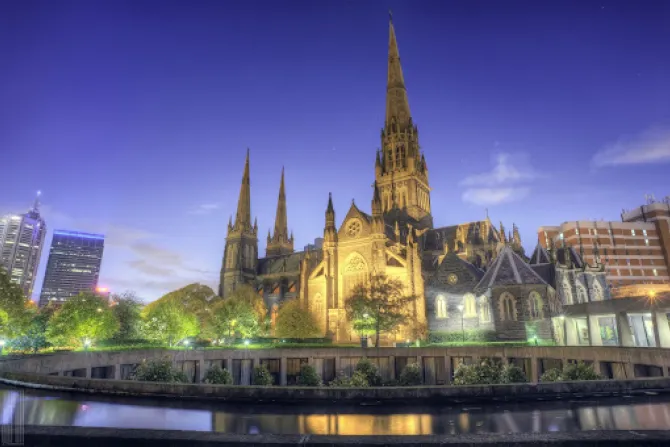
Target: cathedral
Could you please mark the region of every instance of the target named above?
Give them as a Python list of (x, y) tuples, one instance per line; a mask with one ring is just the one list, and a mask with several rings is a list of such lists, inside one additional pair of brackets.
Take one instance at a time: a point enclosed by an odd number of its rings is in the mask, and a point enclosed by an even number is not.
[(318, 321), (323, 335), (341, 343), (359, 340), (346, 316), (345, 302), (353, 288), (375, 272), (403, 281), (407, 293), (418, 297), (407, 310), (413, 317), (391, 334), (384, 334), (383, 344), (389, 345), (425, 334), (426, 329), (448, 341), (460, 337), (470, 340), (500, 340), (559, 339), (563, 335), (558, 318), (562, 312), (563, 295), (556, 292), (556, 280), (575, 291), (578, 279), (590, 274), (587, 283), (605, 285), (603, 266), (585, 266), (574, 250), (555, 250), (552, 254), (538, 246), (530, 260), (525, 256), (516, 224), (507, 235), (503, 226), (496, 227), (489, 219), (435, 228), (432, 216), (428, 164), (419, 144), (419, 131), (411, 116), (394, 27), (390, 20), (385, 121), (381, 132), (381, 149), (375, 154), (375, 177), (369, 214), (353, 202), (338, 227), (331, 196), (327, 202), (323, 237), (320, 243), (295, 252), (293, 235), (289, 233), (283, 170), (280, 183), (274, 230), (268, 233), (265, 258), (258, 255), (258, 222), (252, 222), (249, 159), (247, 152), (235, 220), (230, 218), (221, 271), (219, 293), (225, 299), (238, 285), (247, 284), (255, 287), (273, 314), (284, 300), (299, 299)]

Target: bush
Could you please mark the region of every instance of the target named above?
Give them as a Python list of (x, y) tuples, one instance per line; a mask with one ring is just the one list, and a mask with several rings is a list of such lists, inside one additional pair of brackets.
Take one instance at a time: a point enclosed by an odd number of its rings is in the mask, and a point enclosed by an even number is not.
[(540, 378), (541, 383), (542, 382), (553, 382), (562, 381), (561, 375), (561, 371), (557, 368), (553, 368), (544, 372)]
[(330, 386), (338, 387), (357, 388), (366, 388), (370, 386), (365, 375), (360, 371), (354, 371), (354, 372), (351, 378), (347, 377), (343, 375), (340, 375), (334, 380), (330, 383)]
[(377, 366), (369, 361), (367, 358), (362, 358), (358, 363), (354, 369), (364, 375), (369, 386), (381, 386), (382, 382), (382, 378), (378, 371)]
[(454, 373), (454, 385), (484, 385), (500, 383), (501, 373), (502, 368), (501, 368), (500, 364), (485, 360), (480, 364), (475, 364), (471, 365), (461, 364), (457, 367)]
[(417, 363), (408, 363), (403, 369), (398, 380), (398, 384), (402, 386), (417, 386), (422, 384), (423, 380), (422, 376), (421, 369)]
[(273, 378), (271, 374), (265, 365), (259, 365), (254, 368), (252, 382), (253, 385), (262, 386), (269, 386), (273, 384)]
[(503, 384), (518, 383), (524, 383), (528, 381), (522, 369), (517, 366), (512, 364), (508, 364), (503, 367), (500, 373), (500, 378), (499, 383)]
[(304, 363), (301, 367), (297, 383), (300, 386), (313, 386), (315, 387), (322, 386), (322, 382), (321, 378), (317, 373), (314, 367)]
[(588, 365), (580, 362), (566, 365), (562, 371), (556, 368), (551, 369), (545, 372), (540, 379), (543, 382), (572, 381), (576, 381), (599, 380), (603, 378), (600, 375), (596, 373), (592, 365)]
[(208, 384), (233, 385), (233, 379), (231, 374), (227, 369), (223, 369), (217, 365), (214, 365), (207, 370), (204, 377), (204, 382)]
[(185, 383), (189, 381), (183, 372), (173, 368), (171, 360), (167, 357), (162, 359), (153, 359), (148, 361), (144, 360), (137, 367), (131, 377), (131, 380), (157, 382), (174, 382)]

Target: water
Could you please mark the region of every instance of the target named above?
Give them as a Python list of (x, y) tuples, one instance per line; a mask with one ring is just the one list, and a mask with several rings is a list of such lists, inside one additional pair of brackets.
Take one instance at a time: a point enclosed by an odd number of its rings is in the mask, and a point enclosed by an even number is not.
[(330, 406), (242, 405), (208, 402), (181, 402), (173, 400), (153, 400), (113, 397), (94, 397), (87, 395), (14, 389), (0, 387), (1, 423), (6, 424), (17, 420), (17, 414), (23, 410), (24, 424), (41, 425), (207, 431), (242, 434), (310, 434), (333, 435), (428, 435), (432, 434), (570, 432), (594, 430), (670, 430), (670, 396), (625, 397), (592, 400), (514, 404), (429, 406), (356, 406), (338, 405)]

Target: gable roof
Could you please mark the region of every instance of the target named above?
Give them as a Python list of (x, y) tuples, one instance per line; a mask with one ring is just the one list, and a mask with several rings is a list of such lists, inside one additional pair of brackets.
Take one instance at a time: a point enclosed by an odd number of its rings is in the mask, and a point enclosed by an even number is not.
[(475, 288), (479, 292), (493, 287), (507, 285), (543, 284), (547, 284), (545, 280), (539, 275), (516, 253), (509, 246), (505, 246), (501, 250), (493, 263), (489, 268), (484, 276)]
[(548, 264), (552, 262), (548, 252), (545, 248), (541, 246), (539, 242), (538, 242), (531, 256), (529, 263), (532, 265)]
[[(572, 265), (576, 268), (584, 268), (584, 263), (581, 257), (577, 251), (571, 246), (567, 250), (568, 251)], [(563, 248), (558, 249), (556, 254), (557, 262), (562, 265), (567, 265), (566, 258), (566, 252), (567, 251)]]

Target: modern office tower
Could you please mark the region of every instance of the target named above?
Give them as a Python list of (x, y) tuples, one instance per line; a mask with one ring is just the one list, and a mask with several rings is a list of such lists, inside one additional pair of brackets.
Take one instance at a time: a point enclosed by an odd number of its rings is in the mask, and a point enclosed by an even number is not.
[(644, 284), (670, 284), (670, 198), (666, 197), (662, 202), (647, 197), (647, 203), (630, 211), (624, 211), (621, 216), (622, 221), (584, 221), (566, 222), (558, 226), (545, 226), (538, 229), (538, 237), (541, 245), (546, 248), (560, 247), (564, 244), (582, 252), (585, 261), (592, 262), (598, 257), (606, 266), (608, 283), (616, 294), (616, 288)]
[(39, 192), (33, 206), (27, 213), (21, 215), (15, 214), (6, 215), (0, 218), (0, 263), (8, 273), (12, 281), (20, 285), (26, 297), (30, 298), (32, 293), (47, 229), (46, 225), (39, 212)]
[(48, 262), (40, 298), (40, 307), (52, 302), (61, 303), (83, 291), (95, 292), (98, 282), (104, 247), (104, 235), (62, 230), (54, 230)]

